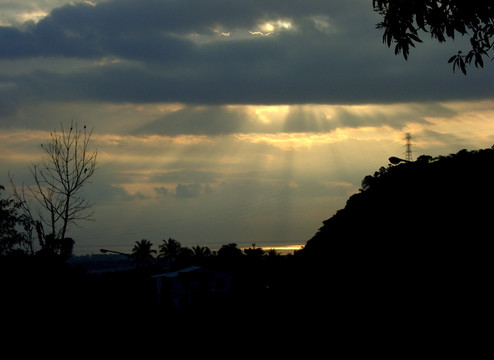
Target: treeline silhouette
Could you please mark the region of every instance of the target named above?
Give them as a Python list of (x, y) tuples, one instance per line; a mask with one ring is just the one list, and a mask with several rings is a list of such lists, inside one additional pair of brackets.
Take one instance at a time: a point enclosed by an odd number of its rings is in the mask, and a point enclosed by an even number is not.
[[(165, 306), (156, 307), (156, 284), (153, 275), (175, 271), (191, 266), (199, 266), (231, 274), (234, 278), (233, 291), (219, 303), (207, 302), (208, 310), (223, 314), (235, 308), (252, 307), (264, 307), (274, 302), (282, 288), (288, 288), (288, 282), (295, 283), (296, 274), (290, 275), (294, 255), (283, 256), (275, 251), (265, 251), (254, 244), (250, 248), (241, 249), (234, 243), (225, 244), (217, 251), (211, 251), (208, 247), (197, 246), (190, 248), (173, 239), (163, 240), (157, 252), (149, 240), (144, 239), (136, 242), (131, 253), (117, 255), (75, 256), (68, 260), (61, 256), (47, 255), (43, 252), (28, 256), (19, 250), (0, 257), (0, 270), (1, 290), (4, 295), (1, 300), (11, 305), (22, 306), (38, 305), (46, 309), (69, 304), (73, 307), (82, 306), (86, 308), (128, 307), (145, 306), (151, 309), (163, 311), (168, 315), (175, 310)], [(185, 310), (193, 312), (207, 311), (199, 304)]]
[[(191, 265), (202, 266), (218, 266), (222, 267), (234, 264), (234, 260), (238, 260), (245, 256), (252, 261), (257, 258), (281, 256), (274, 249), (267, 252), (254, 244), (248, 248), (242, 249), (235, 243), (231, 243), (221, 246), (218, 251), (213, 251), (206, 246), (199, 245), (192, 247), (183, 246), (179, 241), (171, 238), (163, 241), (158, 247), (158, 252), (153, 247), (153, 243), (146, 239), (140, 241), (136, 241), (131, 253), (127, 254), (130, 259), (135, 265), (137, 270), (142, 272), (153, 273), (164, 271), (174, 271)], [(102, 248), (101, 252), (112, 252)]]
[(26, 256), (9, 238), (12, 223), (15, 212), (12, 203), (2, 200), (1, 241), (7, 244), (0, 260), (2, 298), (14, 304), (35, 302), (47, 306), (66, 303), (100, 306), (125, 305), (145, 305), (155, 309), (155, 285), (151, 275), (195, 265), (232, 273), (234, 281), (234, 290), (228, 301), (201, 311), (230, 313), (233, 309), (297, 309), (297, 314), (305, 314), (309, 311), (330, 312), (337, 319), (348, 321), (363, 320), (371, 322), (395, 321), (416, 322), (429, 316), (443, 322), (460, 321), (466, 316), (484, 310), (490, 274), (493, 203), (494, 197), (494, 149), (475, 151), (462, 150), (455, 154), (436, 157), (420, 156), (416, 161), (387, 166), (363, 179), (360, 191), (348, 199), (346, 206), (325, 222), (303, 249), (288, 256), (281, 256), (274, 251), (266, 252), (254, 246), (243, 251), (234, 243), (224, 245), (216, 252), (200, 246), (189, 248), (172, 239), (163, 240), (156, 251), (149, 240), (137, 241), (129, 257), (135, 266), (133, 270), (90, 273), (79, 266), (72, 266), (60, 256)]

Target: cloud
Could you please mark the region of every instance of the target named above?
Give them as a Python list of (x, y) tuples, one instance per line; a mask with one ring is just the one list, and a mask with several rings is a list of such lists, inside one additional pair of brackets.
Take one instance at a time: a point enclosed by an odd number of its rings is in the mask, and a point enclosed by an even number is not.
[(90, 184), (86, 186), (86, 196), (87, 200), (91, 203), (96, 203), (100, 205), (106, 205), (111, 204), (116, 202), (120, 202), (127, 203), (135, 201), (144, 200), (149, 197), (139, 192), (132, 194), (125, 190), (122, 186), (118, 185), (113, 185), (106, 182), (100, 180), (100, 181)]
[(192, 183), (194, 184), (178, 184), (175, 189), (175, 194), (177, 198), (196, 198), (200, 196), (203, 191), (205, 191), (205, 187), (203, 185), (196, 183)]
[(163, 186), (159, 187), (153, 188), (158, 196), (167, 196), (169, 192), (169, 189)]
[(7, 46), (3, 56), (12, 57), (22, 57), (31, 55), (56, 56), (71, 56), (94, 57), (111, 54), (117, 56), (165, 60), (176, 54), (185, 54), (196, 41), (205, 37), (218, 38), (218, 27), (229, 31), (238, 30), (246, 34), (253, 30), (274, 31), (278, 29), (292, 29), (291, 20), (294, 16), (303, 17), (329, 11), (333, 8), (328, 2), (316, 1), (296, 1), (289, 4), (283, 1), (271, 1), (227, 2), (219, 0), (201, 1), (148, 1), (144, 4), (140, 1), (133, 0), (104, 1), (94, 5), (88, 2), (70, 4), (55, 9), (46, 17), (37, 23), (31, 23), (23, 32), (13, 27), (1, 28), (0, 37)]
[[(367, 1), (269, 1), (150, 1), (121, 0), (100, 2), (95, 6), (84, 2), (53, 9), (48, 17), (21, 29), (12, 26), (0, 27), (0, 61), (45, 58), (63, 60), (67, 71), (61, 72), (45, 64), (32, 64), (18, 68), (16, 72), (0, 71), (0, 96), (9, 96), (13, 104), (29, 101), (93, 101), (123, 103), (177, 102), (195, 104), (358, 104), (484, 98), (494, 95), (492, 84), (494, 72), (488, 65), (483, 71), (471, 71), (468, 77), (454, 76), (446, 62), (462, 43), (461, 38), (457, 43), (440, 46), (427, 40), (417, 48), (406, 62), (381, 43), (381, 35), (374, 27), (378, 19)], [(260, 31), (270, 36), (255, 36), (250, 33)]]
[(438, 143), (441, 144), (457, 144), (459, 145), (465, 142), (465, 140), (454, 134), (448, 134), (428, 129), (424, 129), (424, 130), (417, 134), (416, 136), (422, 140), (426, 141), (430, 144)]
[(138, 134), (157, 134), (173, 136), (186, 134), (203, 135), (209, 135), (228, 134), (242, 131), (249, 126), (249, 117), (246, 112), (238, 109), (229, 109), (222, 107), (185, 107), (179, 110), (174, 111), (158, 119), (139, 128), (135, 133)]
[(65, 4), (69, 2), (68, 0), (44, 0), (40, 1), (34, 0), (25, 0), (21, 1), (15, 0), (2, 0), (0, 3), (0, 26), (15, 26), (22, 27), (23, 24), (27, 22), (36, 22), (42, 19), (48, 15), (51, 9)]
[(134, 134), (139, 135), (154, 134), (170, 136), (183, 135), (187, 134), (212, 136), (234, 134), (252, 134), (261, 133), (265, 134), (288, 133), (330, 133), (337, 129), (388, 126), (397, 129), (402, 129), (411, 123), (426, 124), (433, 118), (442, 117), (452, 118), (458, 114), (456, 110), (444, 104), (435, 102), (424, 103), (392, 104), (386, 105), (331, 106), (325, 105), (299, 105), (287, 106), (283, 111), (268, 112), (263, 107), (221, 106), (184, 106), (178, 110), (172, 111), (163, 116), (151, 121), (135, 130)]
[(349, 106), (338, 107), (334, 109), (333, 117), (341, 127), (347, 127), (354, 128), (374, 126), (389, 126), (397, 129), (401, 129), (411, 123), (427, 124), (430, 118), (439, 117), (452, 117), (456, 115), (456, 111), (440, 103), (432, 102), (423, 102), (425, 103), (394, 104), (386, 106), (372, 105), (351, 107)]
[(329, 132), (337, 128), (336, 124), (329, 119), (322, 111), (318, 111), (317, 109), (300, 107), (299, 105), (291, 108), (285, 119), (284, 130), (286, 132)]
[(222, 175), (215, 171), (211, 171), (192, 169), (183, 169), (177, 170), (168, 171), (161, 173), (156, 173), (150, 177), (150, 181), (156, 182), (167, 183), (178, 183), (187, 182), (196, 183), (194, 182), (203, 183), (211, 183), (216, 181)]

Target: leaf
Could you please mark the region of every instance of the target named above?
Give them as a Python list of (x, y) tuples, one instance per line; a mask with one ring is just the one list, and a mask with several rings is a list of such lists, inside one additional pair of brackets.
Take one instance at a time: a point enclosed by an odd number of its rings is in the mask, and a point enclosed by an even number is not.
[(478, 67), (483, 67), (484, 63), (483, 62), (482, 55), (480, 53), (476, 53), (475, 56), (475, 66)]
[(465, 24), (462, 22), (459, 21), (455, 23), (455, 27), (458, 32), (463, 35), (467, 32), (466, 31)]
[(401, 45), (399, 44), (397, 44), (395, 48), (395, 55), (399, 54), (399, 53), (401, 50)]
[(455, 73), (456, 67), (459, 67), (460, 61), (461, 60), (459, 56), (455, 56), (455, 59), (453, 65), (453, 73)]
[(454, 59), (456, 59), (458, 55), (455, 55), (451, 57), (448, 61), (448, 63), (450, 63), (454, 61), (456, 60)]
[(466, 68), (465, 63), (461, 57), (459, 62), (460, 68), (464, 75), (466, 75)]
[(422, 43), (423, 42), (417, 35), (413, 34), (409, 34), (409, 37), (416, 42)]

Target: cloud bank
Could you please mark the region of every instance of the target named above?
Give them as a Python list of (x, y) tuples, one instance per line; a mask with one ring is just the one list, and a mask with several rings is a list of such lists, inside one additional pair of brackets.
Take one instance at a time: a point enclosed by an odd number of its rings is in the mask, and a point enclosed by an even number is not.
[[(427, 42), (413, 53), (408, 63), (393, 55), (392, 51), (381, 44), (381, 34), (374, 28), (378, 19), (368, 1), (227, 1), (219, 0), (197, 1), (110, 0), (99, 2), (81, 2), (54, 9), (44, 18), (21, 27), (9, 26), (0, 27), (0, 62), (21, 61), (24, 66), (14, 71), (0, 71), (0, 93), (12, 103), (26, 101), (91, 101), (125, 103), (175, 102), (197, 104), (351, 104), (432, 101), (485, 98), (492, 95), (493, 70), (472, 73), (469, 77), (453, 76), (446, 61), (462, 42), (442, 46)], [(55, 68), (48, 63), (38, 63), (37, 59), (52, 59), (59, 64)]]

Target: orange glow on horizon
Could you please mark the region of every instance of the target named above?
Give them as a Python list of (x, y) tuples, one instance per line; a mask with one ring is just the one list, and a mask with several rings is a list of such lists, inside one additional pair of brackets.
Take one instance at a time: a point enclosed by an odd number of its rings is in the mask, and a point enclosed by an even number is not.
[[(284, 253), (296, 251), (303, 249), (305, 245), (287, 245), (283, 246), (262, 246), (260, 247), (263, 251), (268, 252), (273, 250), (277, 252), (281, 252)], [(252, 247), (242, 247), (244, 248), (240, 248), (243, 250), (251, 248)]]

